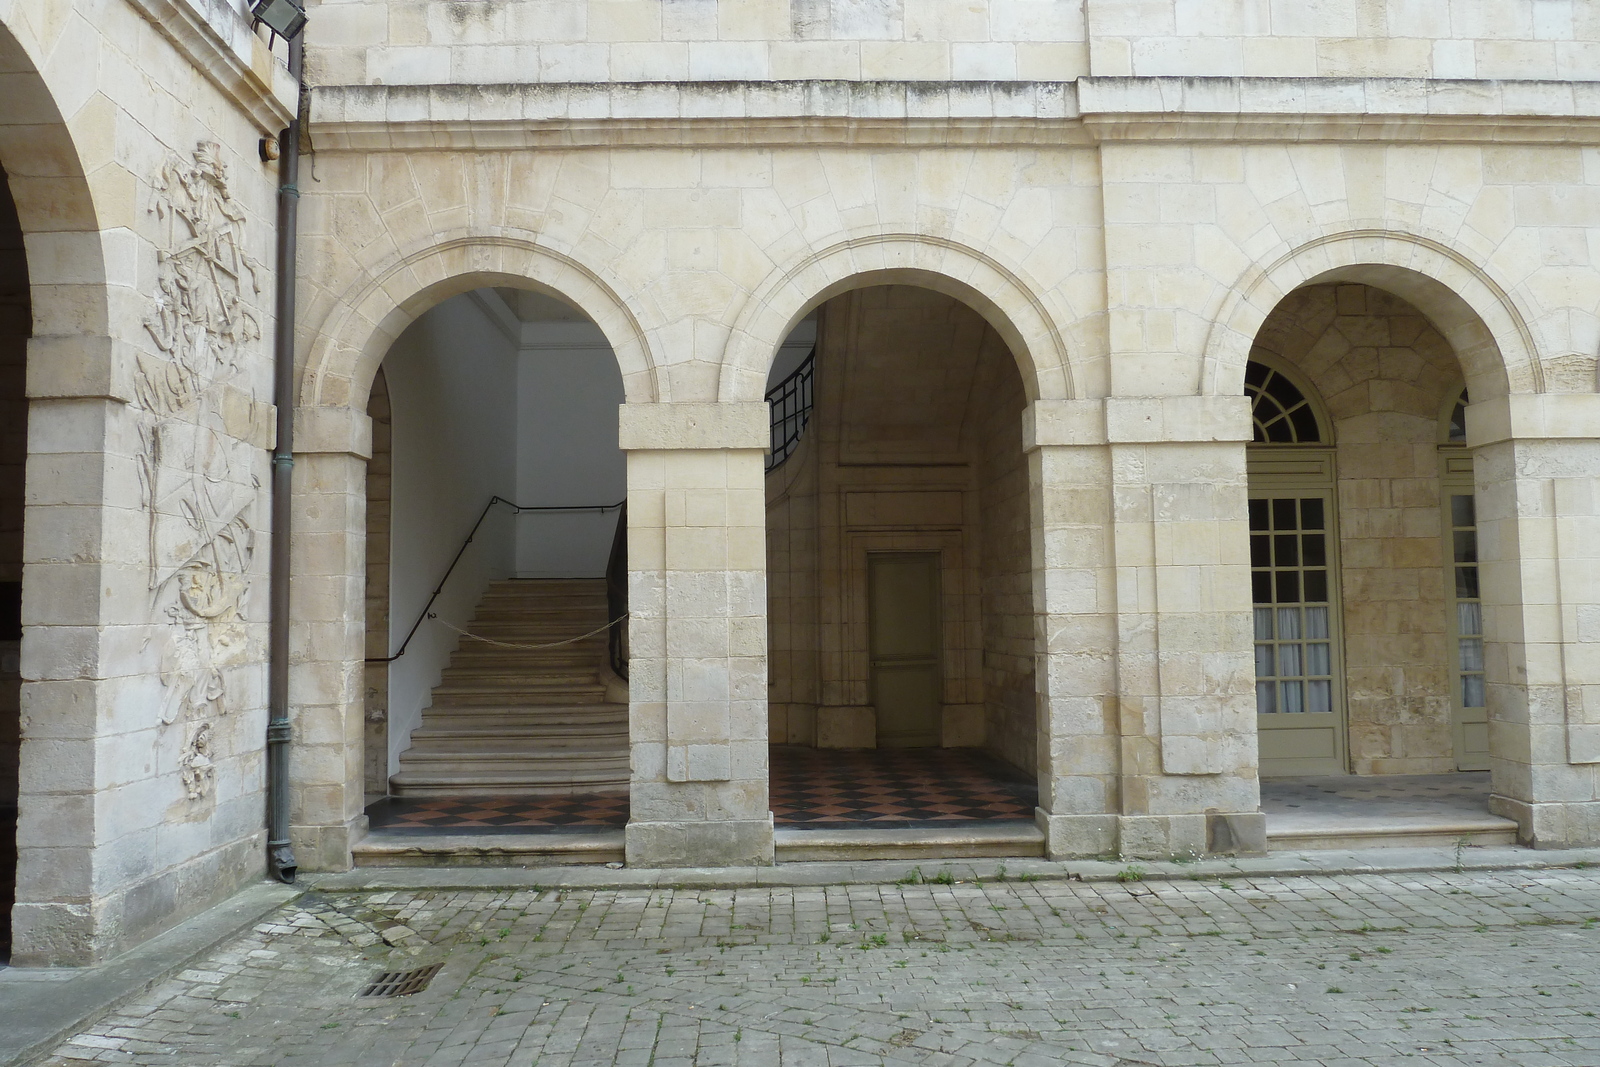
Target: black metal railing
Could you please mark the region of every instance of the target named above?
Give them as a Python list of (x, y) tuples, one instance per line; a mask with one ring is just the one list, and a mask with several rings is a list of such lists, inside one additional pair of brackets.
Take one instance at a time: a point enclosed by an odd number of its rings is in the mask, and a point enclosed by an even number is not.
[(513, 515), (528, 512), (601, 512), (623, 509), (625, 501), (607, 505), (547, 506), (529, 506), (519, 505), (496, 495), (490, 498), (451, 562), (397, 651), (386, 657), (367, 657), (364, 662), (372, 664), (393, 662), (405, 654), (410, 642), (424, 621), (433, 616), (431, 609), (487, 517), (497, 504), (510, 508)]
[(771, 422), (770, 453), (766, 463), (766, 471), (770, 472), (784, 463), (798, 446), (811, 413), (813, 398), (813, 374), (816, 349), (814, 345), (811, 351), (794, 371), (765, 394), (770, 406)]
[(620, 506), (606, 574), (607, 602), (608, 618), (612, 621), (608, 634), (608, 650), (612, 671), (624, 680), (628, 678), (627, 616), (628, 612), (628, 566), (626, 501)]

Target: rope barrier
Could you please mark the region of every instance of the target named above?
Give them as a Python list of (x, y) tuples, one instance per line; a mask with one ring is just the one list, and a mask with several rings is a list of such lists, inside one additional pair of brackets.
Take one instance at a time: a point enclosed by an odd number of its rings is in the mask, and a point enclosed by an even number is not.
[(462, 636), (498, 647), (523, 650), (542, 650), (570, 645), (602, 633), (630, 616), (627, 612), (617, 618), (583, 635), (560, 641), (535, 645), (505, 642), (477, 635), (446, 622), (434, 614), (429, 614), (429, 618)]

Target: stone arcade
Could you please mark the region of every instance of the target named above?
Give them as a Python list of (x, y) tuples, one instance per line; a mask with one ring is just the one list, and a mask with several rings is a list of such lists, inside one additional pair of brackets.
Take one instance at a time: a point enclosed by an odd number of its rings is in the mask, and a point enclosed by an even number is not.
[[(459, 629), (500, 582), (568, 581), (550, 618), (580, 619), (611, 558), (613, 505), (625, 496), (627, 719), (579, 744), (562, 708), (623, 699), (602, 650), (551, 654), (550, 729), (628, 791), (627, 863), (658, 866), (772, 863), (768, 746), (980, 748), (1037, 779), (1037, 823), (1049, 856), (1194, 854), (1263, 840), (1259, 774), (1490, 772), (1492, 808), (1536, 848), (1600, 844), (1600, 11), (1578, 0), (985, 0), (325, 0), (308, 8), (309, 149), (301, 169), (292, 584), (293, 839), (302, 869), (342, 870), (366, 833), (366, 808), (429, 733), (422, 712), (468, 699), (457, 635), (430, 622), (403, 657), (384, 667), (491, 494), (525, 509), (492, 517), (431, 611)], [(225, 896), (263, 871), (275, 170), (257, 152), (297, 108), (283, 51), (235, 0), (0, 0), (0, 592), (0, 815), (17, 799), (16, 860), (2, 848), (14, 962), (76, 965), (113, 955)], [(809, 424), (770, 473), (770, 390), (814, 350)], [(510, 627), (505, 644), (550, 643), (555, 631)]]

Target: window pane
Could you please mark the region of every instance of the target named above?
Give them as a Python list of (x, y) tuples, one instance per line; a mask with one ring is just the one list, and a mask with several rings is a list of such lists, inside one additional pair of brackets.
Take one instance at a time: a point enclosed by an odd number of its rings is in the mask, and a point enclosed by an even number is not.
[(1277, 612), (1278, 636), (1280, 640), (1293, 640), (1301, 637), (1300, 618), (1300, 610), (1296, 608), (1279, 608)]
[(1293, 429), (1286, 417), (1280, 417), (1264, 426), (1269, 442), (1274, 443), (1294, 443)]
[(1252, 582), (1253, 600), (1257, 603), (1272, 603), (1272, 594), (1271, 571), (1263, 571), (1252, 572)]
[(1282, 702), (1282, 713), (1295, 714), (1305, 712), (1302, 697), (1302, 683), (1298, 681), (1289, 681), (1280, 683)]
[(1475, 501), (1472, 495), (1452, 495), (1450, 500), (1451, 506), (1452, 526), (1459, 527), (1468, 527), (1475, 526)]
[(1275, 692), (1277, 683), (1270, 681), (1257, 682), (1256, 688), (1257, 706), (1257, 714), (1271, 714), (1276, 713)]
[(1321, 567), (1326, 565), (1326, 550), (1324, 534), (1307, 534), (1302, 536), (1303, 555), (1304, 565), (1310, 567)]
[(1271, 640), (1273, 636), (1272, 627), (1273, 609), (1269, 608), (1255, 607), (1254, 612), (1254, 637), (1258, 640)]
[(1327, 676), (1331, 674), (1330, 665), (1330, 645), (1323, 643), (1314, 643), (1305, 645), (1306, 661), (1306, 667), (1305, 674), (1309, 676)]
[(1309, 607), (1305, 609), (1306, 636), (1310, 638), (1326, 638), (1330, 636), (1328, 628), (1329, 618), (1329, 609), (1325, 607)]
[(1304, 673), (1301, 668), (1301, 644), (1285, 644), (1278, 646), (1279, 672), (1279, 677), (1291, 677), (1300, 676)]
[(1320, 570), (1309, 570), (1304, 573), (1305, 594), (1304, 599), (1310, 602), (1325, 602), (1329, 600), (1327, 585), (1327, 572)]
[(1307, 682), (1307, 711), (1311, 713), (1326, 713), (1331, 711), (1331, 682), (1326, 680)]
[(1268, 529), (1269, 525), (1268, 519), (1269, 501), (1264, 499), (1253, 499), (1248, 502), (1249, 520), (1249, 526), (1252, 531), (1264, 531)]
[(1483, 646), (1481, 638), (1474, 637), (1459, 639), (1460, 661), (1460, 670), (1465, 671), (1480, 671), (1484, 670), (1483, 657)]
[(1480, 603), (1472, 602), (1458, 602), (1457, 606), (1458, 622), (1458, 632), (1461, 636), (1482, 635), (1482, 607)]
[(1320, 434), (1315, 417), (1309, 405), (1303, 405), (1290, 413), (1290, 419), (1294, 425), (1297, 438), (1300, 443), (1315, 443), (1320, 441)]
[(1478, 560), (1476, 530), (1458, 530), (1453, 533), (1454, 551), (1454, 560), (1458, 563), (1476, 563)]
[(1292, 498), (1286, 499), (1275, 499), (1271, 501), (1272, 508), (1273, 528), (1280, 531), (1292, 531), (1298, 528), (1296, 517), (1296, 500)]
[(1486, 707), (1484, 679), (1482, 675), (1462, 675), (1462, 682), (1463, 706), (1469, 708), (1477, 708)]
[(1275, 676), (1274, 661), (1275, 663), (1274, 647), (1270, 644), (1256, 644), (1255, 649), (1255, 655), (1256, 677), (1261, 678), (1270, 678)]
[(1299, 565), (1298, 550), (1298, 536), (1293, 534), (1280, 535), (1273, 537), (1274, 545), (1275, 565), (1281, 567), (1291, 567)]
[(1275, 574), (1276, 582), (1277, 603), (1296, 603), (1300, 602), (1299, 585), (1299, 573), (1294, 571), (1283, 571)]
[(1285, 378), (1278, 374), (1272, 374), (1264, 384), (1264, 392), (1275, 400), (1286, 410), (1304, 402), (1304, 397), (1301, 391)]
[(1270, 537), (1263, 535), (1254, 535), (1250, 537), (1251, 565), (1257, 567), (1267, 567), (1271, 565), (1270, 552)]
[(1323, 501), (1319, 498), (1308, 498), (1301, 501), (1303, 521), (1301, 528), (1307, 530), (1324, 530), (1324, 512)]
[(1478, 567), (1474, 566), (1459, 566), (1455, 568), (1456, 580), (1456, 596), (1460, 599), (1480, 599)]

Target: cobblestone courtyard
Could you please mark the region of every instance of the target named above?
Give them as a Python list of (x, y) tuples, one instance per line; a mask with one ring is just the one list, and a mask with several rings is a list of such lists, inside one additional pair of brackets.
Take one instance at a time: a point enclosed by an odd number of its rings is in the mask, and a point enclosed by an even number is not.
[[(40, 1062), (208, 1065), (623, 1065), (1074, 1064), (1600, 1064), (1600, 872), (1590, 869), (1155, 882), (953, 881), (931, 864), (920, 882), (862, 886), (725, 890), (413, 891), (334, 895), (311, 893), (64, 1044)], [(396, 999), (359, 995), (378, 973), (443, 964), (426, 990)]]

